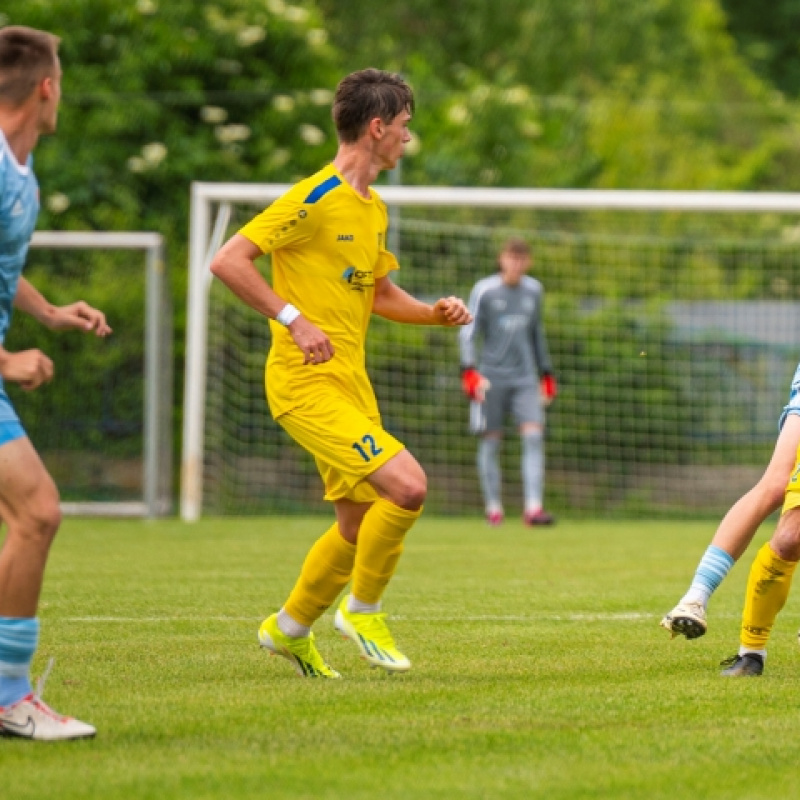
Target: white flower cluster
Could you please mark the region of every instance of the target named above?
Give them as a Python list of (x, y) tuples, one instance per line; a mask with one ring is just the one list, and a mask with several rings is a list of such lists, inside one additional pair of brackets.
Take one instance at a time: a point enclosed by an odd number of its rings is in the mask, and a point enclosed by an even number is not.
[(247, 140), (251, 135), (251, 130), (249, 126), (242, 124), (230, 124), (217, 126), (214, 131), (217, 138), (222, 144), (230, 144)]
[(296, 104), (294, 98), (288, 95), (276, 95), (273, 99), (272, 104), (275, 110), (282, 113), (288, 113), (294, 110)]
[(300, 124), (299, 131), (300, 136), (308, 145), (315, 146), (322, 144), (325, 140), (325, 134), (319, 127), (309, 124)]
[(225, 121), (228, 117), (228, 113), (226, 109), (216, 106), (205, 106), (200, 109), (200, 116), (203, 121), (212, 124), (219, 124)]
[(148, 171), (157, 168), (164, 160), (168, 154), (168, 149), (162, 142), (153, 142), (143, 145), (140, 155), (130, 157), (127, 162), (128, 169), (132, 172), (138, 173)]
[(465, 125), (469, 123), (471, 119), (471, 113), (465, 104), (454, 104), (448, 111), (448, 119), (456, 125)]
[(49, 211), (54, 214), (60, 214), (66, 211), (70, 205), (70, 200), (68, 196), (62, 193), (53, 193), (46, 199), (46, 205)]
[(309, 30), (306, 34), (306, 39), (309, 45), (313, 48), (318, 48), (324, 46), (328, 40), (328, 34), (326, 30), (318, 28), (314, 28)]
[(318, 106), (326, 106), (332, 104), (334, 97), (334, 92), (329, 89), (312, 89), (309, 93), (309, 99), (312, 104)]
[(236, 37), (238, 44), (243, 47), (249, 47), (262, 41), (266, 38), (266, 30), (260, 26), (253, 25), (242, 28), (237, 32)]

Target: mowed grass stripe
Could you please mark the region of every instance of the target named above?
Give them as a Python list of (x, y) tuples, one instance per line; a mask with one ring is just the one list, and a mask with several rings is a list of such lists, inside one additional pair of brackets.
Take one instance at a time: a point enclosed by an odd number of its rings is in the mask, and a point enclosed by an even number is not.
[[(652, 619), (656, 615), (632, 612), (623, 613), (596, 614), (589, 612), (564, 615), (547, 614), (526, 616), (522, 615), (484, 615), (448, 617), (440, 616), (413, 616), (398, 614), (392, 616), (393, 621), (465, 623), (484, 621), (503, 622), (563, 621), (569, 622), (578, 621), (635, 621)], [(200, 616), (196, 617), (178, 616), (150, 617), (131, 617), (87, 616), (85, 617), (67, 617), (64, 622), (111, 623), (128, 623), (132, 622), (151, 623), (166, 623), (178, 621), (203, 622), (260, 622), (263, 617)], [(330, 614), (322, 619), (332, 619)]]

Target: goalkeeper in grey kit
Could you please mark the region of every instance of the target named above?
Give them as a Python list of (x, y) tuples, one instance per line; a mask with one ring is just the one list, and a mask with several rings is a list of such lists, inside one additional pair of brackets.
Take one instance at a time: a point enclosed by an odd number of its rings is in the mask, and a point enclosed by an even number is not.
[[(543, 509), (544, 471), (544, 409), (556, 396), (557, 388), (543, 327), (543, 288), (541, 282), (525, 274), (532, 262), (529, 246), (524, 240), (514, 238), (507, 241), (498, 255), (498, 273), (477, 282), (471, 293), (469, 307), (474, 321), (460, 330), (462, 388), (470, 400), (470, 430), (479, 437), (477, 464), (487, 520), (491, 525), (499, 525), (504, 521), (499, 454), (505, 418), (510, 413), (518, 426), (522, 444), (522, 475), (524, 491), (524, 522), (528, 525), (545, 525), (554, 523), (554, 517)], [(480, 357), (476, 352), (476, 340), (481, 340)]]

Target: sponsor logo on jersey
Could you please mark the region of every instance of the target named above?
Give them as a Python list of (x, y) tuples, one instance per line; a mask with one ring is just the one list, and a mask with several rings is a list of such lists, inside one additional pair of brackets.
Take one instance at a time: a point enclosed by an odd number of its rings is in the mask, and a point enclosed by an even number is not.
[(22, 215), (24, 212), (24, 208), (21, 201), (18, 199), (12, 208), (11, 212), (11, 216), (14, 217)]
[(502, 317), (498, 320), (498, 324), (501, 329), (507, 331), (519, 330), (527, 326), (528, 320), (527, 316), (520, 314), (509, 314)]
[(353, 242), (354, 240), (354, 235), (352, 234), (339, 234), (337, 237), (337, 241), (343, 242), (341, 241)]
[(373, 271), (367, 271), (357, 270), (354, 266), (350, 266), (342, 273), (342, 279), (348, 283), (353, 291), (363, 291), (374, 286)]

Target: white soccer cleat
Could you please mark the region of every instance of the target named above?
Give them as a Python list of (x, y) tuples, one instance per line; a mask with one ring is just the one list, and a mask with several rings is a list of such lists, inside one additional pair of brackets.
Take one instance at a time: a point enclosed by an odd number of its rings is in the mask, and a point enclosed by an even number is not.
[(673, 638), (682, 634), (688, 641), (702, 636), (707, 632), (706, 609), (700, 602), (681, 602), (661, 620), (660, 626), (671, 632)]
[(31, 693), (13, 705), (6, 707), (0, 707), (0, 734), (4, 736), (13, 736), (41, 741), (56, 741), (94, 737), (97, 730), (92, 726), (73, 718), (60, 715), (43, 702), (40, 697)]

